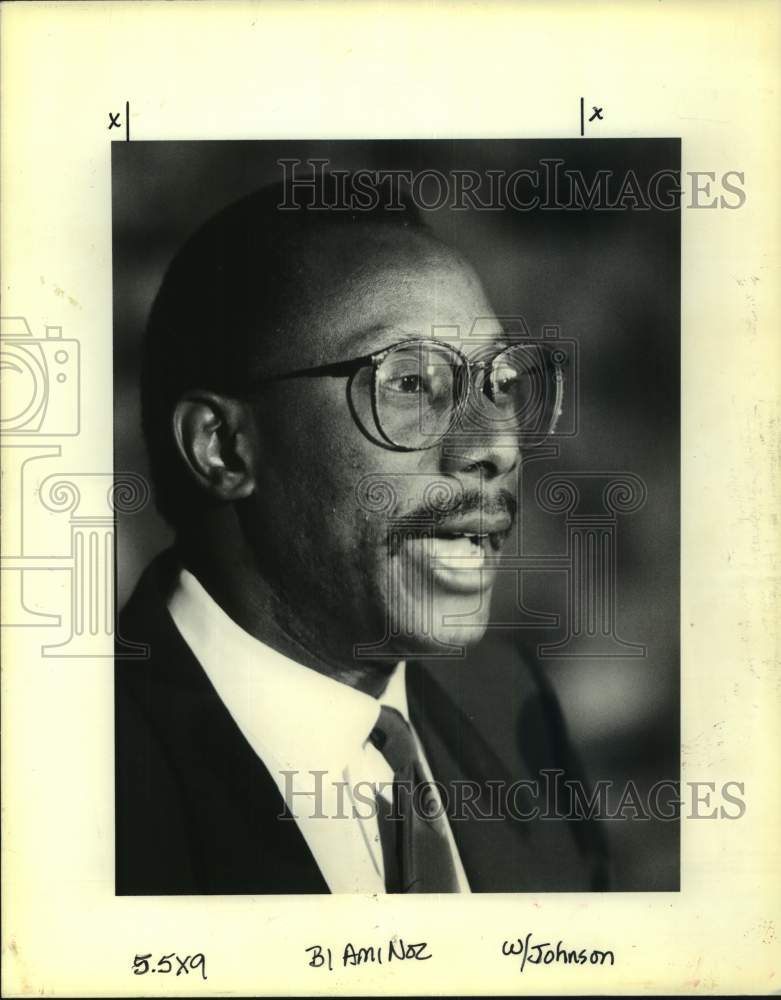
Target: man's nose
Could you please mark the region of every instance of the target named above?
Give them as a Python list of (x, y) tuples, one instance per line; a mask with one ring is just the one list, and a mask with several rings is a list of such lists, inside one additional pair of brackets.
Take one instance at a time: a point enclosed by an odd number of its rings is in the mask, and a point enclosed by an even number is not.
[(520, 459), (520, 451), (517, 433), (509, 433), (498, 428), (494, 430), (483, 430), (478, 433), (455, 430), (445, 437), (440, 444), (440, 460), (441, 472), (453, 475), (472, 475), (487, 480), (507, 477), (516, 470)]

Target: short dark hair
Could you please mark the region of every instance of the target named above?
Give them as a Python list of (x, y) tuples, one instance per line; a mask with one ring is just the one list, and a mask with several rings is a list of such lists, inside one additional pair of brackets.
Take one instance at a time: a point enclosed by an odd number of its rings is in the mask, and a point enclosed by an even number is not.
[[(295, 210), (280, 210), (278, 206), (290, 198), (282, 182), (269, 185), (225, 207), (190, 236), (169, 264), (151, 310), (143, 345), (141, 375), (141, 404), (142, 424), (157, 508), (171, 526), (182, 527), (203, 502), (188, 480), (174, 441), (171, 418), (177, 402), (188, 389), (201, 388), (229, 394), (241, 392), (251, 358), (257, 354), (258, 338), (273, 331), (283, 305), (281, 289), (296, 283), (295, 258), (317, 235), (354, 231), (367, 226), (393, 226), (429, 234), (414, 203), (402, 193), (400, 210), (377, 208), (367, 211), (315, 208), (305, 204)], [(332, 181), (328, 173), (323, 176), (324, 191)], [(340, 191), (352, 181), (339, 177)]]

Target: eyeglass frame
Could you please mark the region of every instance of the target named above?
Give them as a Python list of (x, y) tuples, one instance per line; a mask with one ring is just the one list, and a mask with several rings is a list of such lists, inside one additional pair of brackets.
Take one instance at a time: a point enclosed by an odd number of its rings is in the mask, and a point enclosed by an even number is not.
[[(518, 342), (506, 345), (488, 360), (472, 361), (458, 348), (441, 340), (430, 338), (406, 338), (376, 352), (358, 357), (280, 373), (252, 380), (252, 387), (299, 377), (338, 377), (355, 375), (362, 367), (372, 365), (372, 389), (371, 393), (372, 411), (377, 429), (390, 447), (397, 451), (412, 452), (429, 450), (437, 446), (450, 432), (462, 415), (470, 395), (470, 391), (461, 391), (450, 422), (446, 430), (435, 436), (431, 444), (413, 446), (401, 445), (391, 439), (383, 428), (379, 415), (377, 396), (377, 380), (379, 367), (388, 355), (397, 349), (406, 345), (430, 346), (450, 350), (461, 363), (460, 371), (469, 390), (475, 387), (474, 372), (492, 367), (501, 355), (517, 347), (540, 346), (536, 344), (525, 344)], [(561, 412), (564, 383), (564, 377), (561, 364), (554, 362), (556, 392), (551, 426), (543, 436), (553, 434)], [(481, 390), (493, 402), (487, 389), (491, 380), (486, 380)]]

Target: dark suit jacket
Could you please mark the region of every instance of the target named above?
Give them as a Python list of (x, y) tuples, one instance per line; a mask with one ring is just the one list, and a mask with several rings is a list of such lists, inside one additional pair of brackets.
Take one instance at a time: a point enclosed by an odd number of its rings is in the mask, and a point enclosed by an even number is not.
[[(174, 553), (166, 553), (148, 568), (120, 617), (115, 672), (116, 740), (116, 894), (323, 893), (329, 890), (294, 820), (290, 817), (273, 779), (247, 742), (176, 628), (165, 605), (176, 567)], [(507, 642), (491, 657), (436, 664), (408, 664), (407, 683), (411, 719), (422, 741), (433, 774), (449, 794), (455, 780), (470, 780), (483, 790), (472, 811), (488, 812), (488, 781), (511, 783), (520, 778), (537, 778), (542, 768), (561, 768), (567, 778), (579, 778), (577, 764), (569, 747), (555, 697), (540, 675)], [(587, 821), (483, 819), (464, 810), (465, 819), (451, 819), (451, 828), (473, 892), (577, 891), (606, 888), (605, 850), (597, 827)], [(139, 658), (134, 643), (148, 647), (147, 658)]]

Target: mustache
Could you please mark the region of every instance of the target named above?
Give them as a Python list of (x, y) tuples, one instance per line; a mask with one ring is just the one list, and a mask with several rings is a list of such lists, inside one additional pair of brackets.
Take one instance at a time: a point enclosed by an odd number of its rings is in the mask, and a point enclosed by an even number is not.
[(403, 515), (393, 517), (389, 532), (418, 528), (424, 530), (431, 527), (436, 527), (456, 517), (477, 513), (482, 516), (489, 516), (507, 513), (514, 524), (518, 505), (515, 496), (507, 489), (501, 488), (489, 494), (477, 489), (467, 489), (452, 498), (443, 497), (441, 492), (435, 491), (421, 503)]

